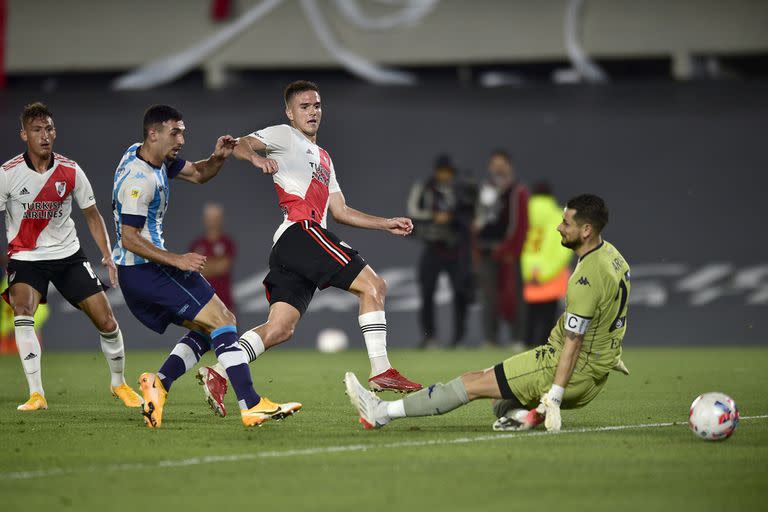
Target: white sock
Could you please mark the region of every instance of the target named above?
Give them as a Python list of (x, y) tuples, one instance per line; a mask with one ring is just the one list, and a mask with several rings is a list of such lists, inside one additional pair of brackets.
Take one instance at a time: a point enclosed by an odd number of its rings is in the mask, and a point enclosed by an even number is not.
[(266, 349), (262, 339), (259, 334), (254, 331), (251, 330), (247, 331), (239, 338), (238, 343), (245, 352), (251, 362), (255, 361), (258, 357), (264, 353)]
[(359, 323), (366, 345), (371, 366), (371, 376), (376, 376), (392, 367), (387, 357), (386, 340), (386, 320), (384, 311), (374, 311), (363, 314), (359, 316)]
[(386, 408), (387, 416), (392, 419), (401, 418), (406, 417), (403, 400), (401, 399), (396, 401), (386, 402)]
[(41, 348), (34, 327), (34, 318), (30, 316), (15, 316), (14, 320), (16, 345), (27, 378), (30, 394), (37, 392), (44, 396), (41, 373)]
[(106, 333), (100, 332), (100, 342), (102, 351), (107, 361), (111, 375), (111, 387), (117, 387), (125, 383), (124, 376), (125, 359), (123, 338), (119, 326), (116, 330), (110, 333)]

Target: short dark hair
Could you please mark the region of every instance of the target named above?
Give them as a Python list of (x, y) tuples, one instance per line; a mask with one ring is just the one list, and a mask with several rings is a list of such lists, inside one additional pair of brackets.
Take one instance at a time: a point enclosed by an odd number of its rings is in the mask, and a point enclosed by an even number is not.
[(504, 159), (506, 161), (511, 165), (513, 165), (513, 161), (511, 156), (510, 153), (505, 150), (500, 148), (496, 148), (491, 152), (490, 157), (492, 158), (497, 156)]
[(574, 219), (580, 224), (590, 223), (599, 234), (604, 228), (607, 224), (609, 219), (609, 211), (603, 199), (593, 194), (583, 194), (572, 198), (566, 203), (566, 208), (575, 210)]
[(53, 117), (53, 116), (47, 105), (41, 102), (33, 102), (25, 106), (20, 116), (20, 120), (23, 128), (28, 122), (38, 118)]
[(305, 80), (297, 80), (287, 85), (284, 91), (284, 98), (286, 106), (288, 105), (293, 96), (302, 92), (309, 91), (314, 91), (319, 93), (319, 87), (313, 82)]
[(149, 130), (154, 126), (170, 120), (173, 121), (180, 121), (184, 119), (182, 115), (176, 108), (166, 105), (151, 105), (145, 112), (143, 120), (143, 138), (146, 140)]

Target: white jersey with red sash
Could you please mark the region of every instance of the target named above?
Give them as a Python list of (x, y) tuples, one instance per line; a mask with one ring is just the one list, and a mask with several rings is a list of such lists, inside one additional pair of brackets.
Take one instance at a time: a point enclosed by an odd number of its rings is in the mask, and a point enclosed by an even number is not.
[(0, 211), (6, 210), (5, 218), (9, 258), (26, 261), (55, 260), (65, 258), (75, 253), (80, 247), (71, 213), (73, 196), (82, 210), (95, 204), (93, 190), (84, 172), (77, 163), (55, 152), (47, 170), (43, 173), (35, 172), (27, 154), (23, 153), (8, 161), (0, 169)]
[(278, 172), (272, 176), (284, 216), (284, 220), (275, 233), (272, 243), (275, 243), (286, 229), (294, 223), (304, 220), (318, 222), (323, 228), (327, 227), (327, 213), (330, 194), (341, 190), (338, 183), (331, 158), (325, 150), (312, 142), (297, 129), (284, 124), (265, 128), (251, 134), (267, 146), (267, 157), (276, 160), (278, 164)]

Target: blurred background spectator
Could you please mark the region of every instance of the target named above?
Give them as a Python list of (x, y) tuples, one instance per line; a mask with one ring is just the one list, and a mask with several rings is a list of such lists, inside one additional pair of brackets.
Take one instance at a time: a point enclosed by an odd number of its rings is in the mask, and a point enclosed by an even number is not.
[(448, 155), (439, 155), (435, 161), (432, 175), (426, 180), (414, 184), (409, 195), (408, 212), (414, 222), (414, 235), (424, 241), (424, 248), (421, 254), (418, 270), (421, 304), (419, 317), (422, 334), (421, 348), (440, 345), (436, 336), (435, 315), (435, 294), (440, 274), (447, 273), (453, 292), (453, 331), (450, 345), (456, 347), (465, 337), (467, 309), (473, 297), (474, 286), (471, 270), (471, 226), (475, 208), (476, 188), (474, 184), (458, 177), (456, 168)]
[(202, 273), (212, 286), (225, 305), (234, 313), (236, 311), (232, 293), (231, 273), (236, 253), (236, 246), (233, 240), (223, 231), (224, 219), (224, 209), (219, 203), (207, 203), (203, 210), (203, 222), (204, 234), (191, 243), (188, 251), (197, 253), (207, 257), (207, 262)]
[(526, 315), (524, 343), (529, 347), (545, 343), (557, 319), (561, 303), (565, 297), (573, 252), (561, 245), (561, 237), (557, 229), (562, 219), (563, 209), (557, 202), (549, 182), (538, 182), (533, 188), (528, 204), (528, 232), (520, 259)]
[(477, 253), (477, 271), (481, 289), (483, 330), (485, 345), (495, 346), (499, 344), (499, 327), (502, 322), (509, 326), (509, 335), (514, 344), (520, 344), (522, 333), (519, 311), (522, 297), (520, 277), (519, 259), (528, 229), (528, 189), (519, 181), (510, 154), (500, 149), (492, 152), (488, 164), (488, 180), (481, 186), (475, 222)]

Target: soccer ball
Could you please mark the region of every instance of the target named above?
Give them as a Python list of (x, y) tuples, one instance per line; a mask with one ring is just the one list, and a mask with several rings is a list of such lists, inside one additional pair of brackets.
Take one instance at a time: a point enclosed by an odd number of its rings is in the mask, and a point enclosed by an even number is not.
[(347, 335), (343, 330), (327, 328), (320, 331), (317, 338), (317, 349), (323, 353), (336, 353), (347, 349), (349, 342)]
[(734, 401), (728, 396), (719, 392), (708, 392), (697, 397), (691, 405), (689, 416), (689, 427), (695, 435), (703, 439), (712, 441), (725, 439), (731, 436), (739, 421), (739, 411)]

